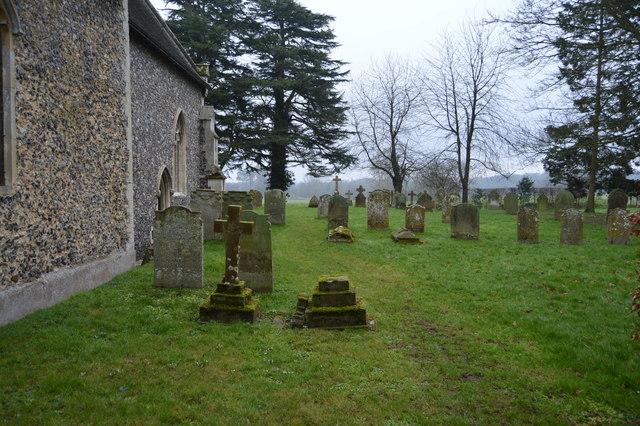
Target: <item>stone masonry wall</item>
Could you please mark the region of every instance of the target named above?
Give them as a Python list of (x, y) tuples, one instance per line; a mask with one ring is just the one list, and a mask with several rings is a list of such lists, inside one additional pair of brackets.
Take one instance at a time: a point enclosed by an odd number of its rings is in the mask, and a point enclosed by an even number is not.
[(138, 39), (132, 33), (131, 38), (132, 121), (133, 147), (134, 203), (134, 226), (136, 255), (140, 258), (151, 242), (151, 231), (158, 202), (159, 174), (163, 165), (167, 166), (174, 184), (173, 167), (174, 122), (177, 111), (182, 110), (184, 114), (187, 140), (187, 186), (185, 196), (180, 198), (172, 197), (172, 204), (188, 206), (191, 191), (199, 187), (199, 169), (202, 155), (199, 134), (199, 114), (203, 96), (200, 88), (164, 59), (143, 41)]
[(121, 0), (22, 0), (14, 2), (23, 33), (14, 36), (17, 86), (16, 105), (17, 190), (13, 196), (0, 198), (0, 290), (30, 282), (63, 266), (72, 265), (126, 250), (128, 219), (126, 193), (128, 152), (127, 147), (125, 107), (126, 103), (124, 31), (124, 8)]

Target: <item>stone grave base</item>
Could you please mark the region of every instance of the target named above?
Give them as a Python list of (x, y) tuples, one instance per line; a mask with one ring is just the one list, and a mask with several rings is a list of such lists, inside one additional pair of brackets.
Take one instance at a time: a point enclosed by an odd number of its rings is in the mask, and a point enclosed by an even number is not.
[(253, 323), (257, 320), (259, 312), (258, 306), (260, 301), (252, 298), (252, 290), (245, 287), (244, 281), (240, 281), (238, 284), (224, 283), (219, 283), (215, 291), (200, 307), (200, 311), (199, 322), (205, 322), (214, 321), (222, 323), (247, 322)]
[(412, 232), (405, 228), (402, 228), (398, 230), (391, 233), (391, 239), (395, 242), (401, 244), (412, 244), (417, 245), (425, 243)]

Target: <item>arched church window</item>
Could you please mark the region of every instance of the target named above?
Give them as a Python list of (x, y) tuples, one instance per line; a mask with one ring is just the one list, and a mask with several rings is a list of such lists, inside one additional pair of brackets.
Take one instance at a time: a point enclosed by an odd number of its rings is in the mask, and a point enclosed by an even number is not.
[(169, 172), (165, 166), (161, 174), (159, 186), (158, 191), (158, 210), (161, 211), (171, 206), (171, 178)]
[(174, 142), (174, 166), (175, 192), (186, 193), (186, 159), (187, 155), (186, 150), (187, 143), (186, 138), (186, 133), (184, 113), (179, 111), (175, 125)]
[(2, 95), (0, 102), (0, 145), (0, 196), (12, 195), (15, 191), (16, 175), (15, 119), (14, 99), (15, 77), (15, 68), (13, 46), (13, 34), (17, 33), (18, 23), (10, 0), (0, 0), (0, 44), (2, 51), (0, 55), (0, 64), (1, 72), (0, 83)]

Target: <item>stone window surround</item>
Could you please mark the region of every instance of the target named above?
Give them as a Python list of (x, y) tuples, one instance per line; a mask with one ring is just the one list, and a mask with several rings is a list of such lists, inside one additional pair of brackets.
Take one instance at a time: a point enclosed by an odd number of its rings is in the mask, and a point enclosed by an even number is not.
[(15, 113), (15, 98), (16, 84), (14, 43), (13, 36), (20, 33), (20, 26), (11, 0), (0, 0), (0, 31), (2, 35), (2, 93), (3, 111), (2, 124), (4, 137), (2, 141), (4, 164), (4, 184), (0, 186), (0, 197), (7, 197), (15, 195), (17, 170), (16, 159), (16, 136)]
[(173, 123), (174, 134), (173, 141), (173, 187), (174, 194), (178, 196), (186, 196), (187, 178), (186, 169), (187, 171), (187, 136), (185, 114), (182, 109), (178, 109), (176, 112)]

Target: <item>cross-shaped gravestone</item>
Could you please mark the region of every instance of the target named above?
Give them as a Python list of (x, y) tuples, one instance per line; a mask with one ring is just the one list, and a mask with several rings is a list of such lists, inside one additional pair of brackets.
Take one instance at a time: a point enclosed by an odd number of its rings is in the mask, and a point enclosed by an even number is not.
[(356, 190), (360, 193), (362, 193), (366, 191), (366, 190), (361, 184)]
[(416, 195), (412, 189), (411, 193), (407, 194), (410, 196), (410, 204), (414, 204), (413, 203), (414, 196), (418, 195), (417, 194)]
[(335, 194), (339, 194), (339, 182), (342, 180), (337, 176), (331, 181), (335, 182)]
[(239, 282), (240, 238), (242, 234), (252, 234), (255, 230), (255, 226), (254, 222), (241, 221), (242, 207), (237, 205), (230, 205), (228, 209), (228, 219), (224, 220), (220, 219), (214, 221), (214, 228), (215, 232), (224, 232), (226, 241), (225, 252), (226, 261), (225, 268), (225, 274), (223, 282), (235, 284)]
[(345, 195), (347, 196), (348, 200), (351, 200), (351, 197), (353, 194), (350, 190), (346, 192)]

